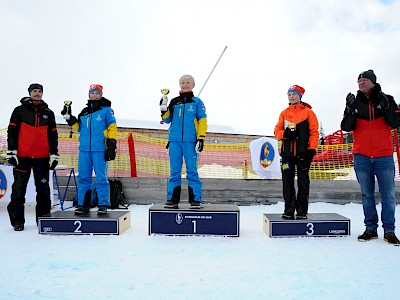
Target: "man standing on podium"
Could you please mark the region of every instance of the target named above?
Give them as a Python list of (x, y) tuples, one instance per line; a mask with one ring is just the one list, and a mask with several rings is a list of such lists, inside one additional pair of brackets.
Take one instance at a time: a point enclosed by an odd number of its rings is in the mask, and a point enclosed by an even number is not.
[(180, 89), (179, 96), (172, 99), (168, 107), (165, 102), (166, 98), (166, 93), (160, 102), (160, 107), (162, 120), (167, 124), (171, 124), (169, 130), (168, 144), (170, 160), (170, 177), (168, 183), (167, 200), (164, 206), (166, 208), (177, 209), (180, 201), (181, 187), (181, 176), (183, 161), (184, 157), (187, 173), (189, 200), (191, 208), (201, 208), (203, 203), (202, 198), (202, 184), (198, 175), (197, 164), (199, 153), (203, 150), (207, 127), (207, 120), (206, 109), (202, 100), (194, 96), (192, 91), (195, 85), (195, 79), (190, 75), (183, 75), (179, 80)]
[(11, 224), (16, 232), (24, 230), (25, 219), (24, 214), (24, 208), (26, 191), (32, 169), (36, 190), (36, 222), (38, 222), (38, 217), (42, 217), (50, 213), (51, 209), (51, 199), (49, 183), (49, 169), (53, 170), (58, 163), (59, 158), (58, 151), (58, 136), (54, 113), (42, 99), (43, 93), (43, 85), (34, 83), (29, 86), (28, 90), (30, 97), (25, 97), (21, 99), (21, 105), (15, 108), (11, 116), (8, 128), (8, 149), (6, 155), (7, 163), (13, 167), (14, 182), (12, 186), (11, 200), (7, 207)]

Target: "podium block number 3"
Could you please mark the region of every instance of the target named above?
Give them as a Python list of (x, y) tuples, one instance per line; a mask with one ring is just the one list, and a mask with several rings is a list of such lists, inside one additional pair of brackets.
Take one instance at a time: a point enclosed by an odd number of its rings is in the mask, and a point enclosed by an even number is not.
[(314, 233), (314, 227), (313, 223), (307, 223), (307, 225), (306, 225), (308, 229), (307, 231), (306, 229), (306, 234), (309, 235), (313, 235)]

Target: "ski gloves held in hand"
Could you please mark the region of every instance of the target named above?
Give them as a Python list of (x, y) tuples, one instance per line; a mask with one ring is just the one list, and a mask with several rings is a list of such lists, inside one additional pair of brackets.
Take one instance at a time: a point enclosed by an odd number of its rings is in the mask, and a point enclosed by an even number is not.
[[(6, 161), (10, 166), (14, 167), (14, 168), (18, 166), (19, 162), (17, 156), (17, 150), (8, 150), (6, 153)], [(50, 156), (49, 167), (50, 170), (54, 170), (55, 168), (58, 164), (59, 159), (59, 155), (55, 154), (51, 154)]]
[(203, 151), (204, 145), (204, 139), (197, 139), (196, 146), (195, 144), (195, 149), (196, 153), (199, 153)]
[(55, 168), (58, 164), (59, 159), (59, 155), (55, 154), (51, 154), (50, 157), (50, 168), (48, 169), (52, 170), (56, 169)]
[(8, 150), (6, 153), (6, 160), (7, 164), (13, 167), (17, 167), (18, 163), (19, 163), (18, 161), (17, 154), (17, 150)]
[(107, 139), (106, 140), (106, 146), (105, 159), (106, 161), (110, 161), (115, 160), (116, 156), (116, 151), (117, 147), (116, 145), (117, 143), (115, 139), (109, 138)]

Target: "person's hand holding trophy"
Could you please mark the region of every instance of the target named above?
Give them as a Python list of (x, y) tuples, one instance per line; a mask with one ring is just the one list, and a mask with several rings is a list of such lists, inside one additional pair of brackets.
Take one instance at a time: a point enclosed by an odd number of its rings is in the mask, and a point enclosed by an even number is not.
[(160, 101), (160, 109), (162, 113), (165, 113), (168, 109), (168, 98), (167, 96), (170, 91), (170, 90), (166, 88), (162, 88), (164, 89), (161, 89), (161, 94), (162, 92), (163, 96)]
[(62, 115), (64, 119), (68, 121), (70, 119), (72, 112), (71, 107), (72, 101), (68, 100), (65, 100), (64, 102), (64, 106), (62, 112), (61, 110), (61, 115)]

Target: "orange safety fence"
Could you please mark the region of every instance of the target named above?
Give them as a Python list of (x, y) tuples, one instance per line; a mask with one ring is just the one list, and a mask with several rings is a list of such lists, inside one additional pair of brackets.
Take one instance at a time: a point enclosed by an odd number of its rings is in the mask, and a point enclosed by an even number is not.
[[(117, 155), (114, 161), (109, 162), (108, 175), (112, 177), (146, 177), (153, 178), (160, 177), (167, 178), (169, 174), (169, 159), (166, 139), (154, 137), (132, 132), (120, 132), (117, 136)], [(261, 179), (252, 169), (249, 142), (225, 144), (220, 143), (216, 144), (206, 142), (203, 152), (200, 154), (198, 164), (200, 178), (257, 179)], [(353, 166), (352, 143), (346, 144), (320, 145), (310, 168), (310, 179), (315, 180), (356, 180)], [(77, 173), (79, 147), (78, 134), (71, 135), (67, 133), (59, 133), (59, 150), (60, 158), (59, 167), (64, 168), (75, 168)], [(4, 161), (7, 144), (6, 129), (0, 129), (0, 152)], [(394, 134), (394, 157), (396, 164), (396, 179), (399, 179), (396, 139)], [(67, 175), (68, 169), (64, 175), (60, 169), (59, 176)], [(186, 170), (184, 165), (182, 173), (185, 177)]]

